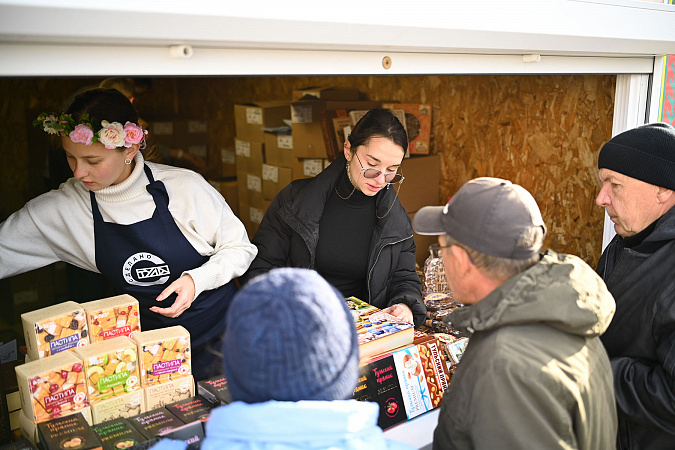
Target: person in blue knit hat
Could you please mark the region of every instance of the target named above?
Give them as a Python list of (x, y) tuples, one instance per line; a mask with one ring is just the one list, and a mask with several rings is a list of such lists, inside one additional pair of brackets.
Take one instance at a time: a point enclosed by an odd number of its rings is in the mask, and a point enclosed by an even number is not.
[[(339, 292), (315, 271), (296, 268), (277, 268), (251, 280), (236, 294), (228, 312), (223, 340), (224, 369), (233, 403), (213, 409), (206, 425), (206, 437), (201, 445), (201, 450), (240, 449), (290, 449), (299, 448), (326, 449), (412, 449), (408, 445), (386, 439), (377, 424), (379, 409), (375, 403), (351, 400), (359, 373), (359, 351), (354, 321), (344, 299)], [(152, 448), (165, 450), (184, 449), (187, 445), (183, 442), (164, 440)]]

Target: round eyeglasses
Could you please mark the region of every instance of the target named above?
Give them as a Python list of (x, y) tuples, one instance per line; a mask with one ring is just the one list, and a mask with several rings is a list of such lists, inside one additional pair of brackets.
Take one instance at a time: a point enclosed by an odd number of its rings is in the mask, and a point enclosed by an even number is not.
[[(354, 153), (361, 166), (361, 171), (364, 177), (369, 179), (373, 179), (379, 177), (382, 173), (382, 171), (372, 168), (364, 168), (357, 154)], [(385, 182), (388, 184), (393, 184), (404, 181), (404, 177), (399, 173), (385, 173), (384, 176)]]

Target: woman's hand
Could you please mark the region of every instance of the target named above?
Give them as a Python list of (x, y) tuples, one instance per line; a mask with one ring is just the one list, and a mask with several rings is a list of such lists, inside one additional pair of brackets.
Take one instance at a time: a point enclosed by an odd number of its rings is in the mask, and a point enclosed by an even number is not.
[(175, 318), (180, 316), (183, 312), (189, 308), (194, 300), (195, 294), (195, 287), (194, 282), (191, 276), (187, 274), (180, 277), (168, 286), (156, 299), (157, 301), (161, 301), (174, 293), (178, 294), (174, 304), (167, 308), (151, 307), (150, 311), (158, 313), (167, 317)]
[(413, 322), (413, 314), (410, 308), (405, 304), (399, 303), (384, 309), (383, 311), (392, 315), (404, 321), (408, 322), (412, 324)]

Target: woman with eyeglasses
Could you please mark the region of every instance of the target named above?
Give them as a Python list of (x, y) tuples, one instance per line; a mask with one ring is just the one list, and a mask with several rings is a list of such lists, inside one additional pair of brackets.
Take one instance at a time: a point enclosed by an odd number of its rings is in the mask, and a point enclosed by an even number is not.
[(372, 109), (357, 123), (344, 145), (344, 156), (335, 160), (322, 172), (313, 178), (295, 180), (278, 194), (269, 207), (252, 241), (258, 248), (258, 254), (243, 278), (243, 282), (277, 267), (297, 267), (314, 269), (339, 290), (344, 297), (354, 296), (390, 313), (419, 327), (424, 322), (426, 311), (422, 297), (422, 284), (415, 270), (415, 246), (410, 219), (398, 199), (398, 192), (404, 179), (401, 166), (408, 144), (405, 128), (388, 109)]

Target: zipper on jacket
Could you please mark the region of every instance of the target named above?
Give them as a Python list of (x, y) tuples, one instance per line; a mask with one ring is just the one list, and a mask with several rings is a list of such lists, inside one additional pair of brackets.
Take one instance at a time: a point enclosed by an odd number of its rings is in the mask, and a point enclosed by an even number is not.
[(414, 237), (413, 234), (409, 236), (397, 241), (384, 244), (378, 252), (374, 262), (369, 271), (368, 276), (367, 284), (368, 292), (368, 302), (370, 303), (372, 300), (371, 287), (371, 283), (372, 273), (382, 251), (386, 246), (390, 245), (394, 245), (405, 241)]

